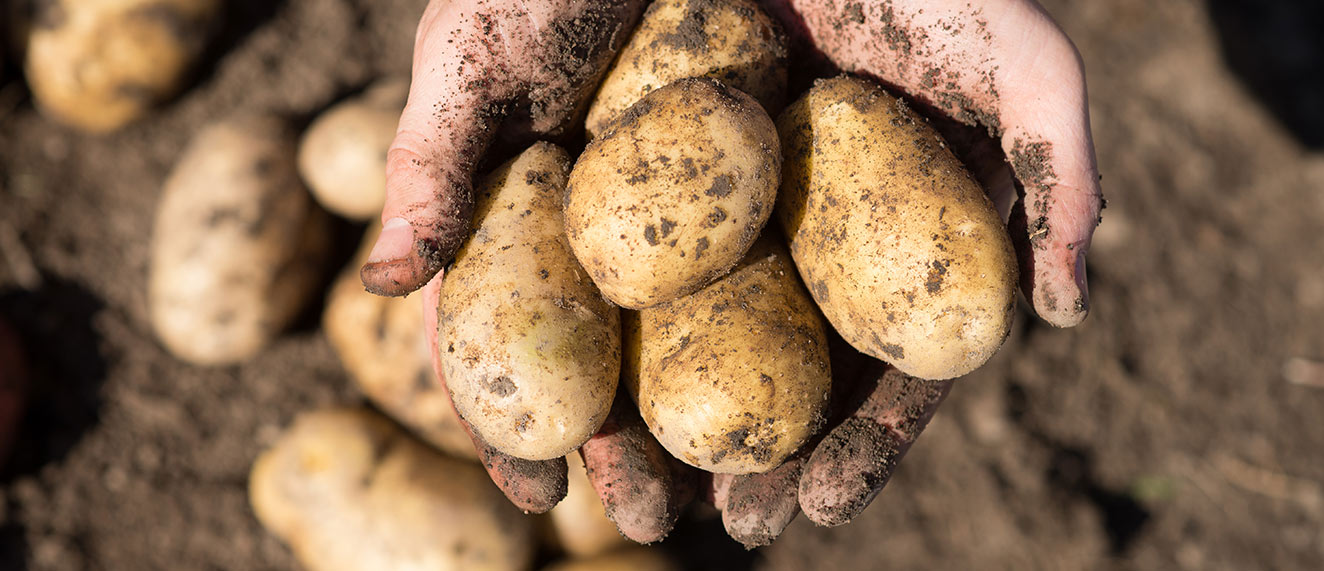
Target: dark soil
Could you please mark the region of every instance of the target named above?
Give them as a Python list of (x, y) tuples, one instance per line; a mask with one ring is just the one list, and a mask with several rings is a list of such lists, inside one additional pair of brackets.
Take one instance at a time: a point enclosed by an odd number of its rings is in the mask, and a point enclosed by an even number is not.
[[(1286, 123), (1324, 102), (1316, 77), (1286, 83), (1261, 76), (1276, 70), (1320, 69), (1319, 41), (1286, 24), (1265, 35), (1221, 0), (1214, 15), (1200, 2), (1046, 0), (1044, 4), (1075, 39), (1088, 69), (1094, 132), (1109, 205), (1090, 254), (1092, 315), (1075, 330), (1055, 330), (1023, 314), (1011, 339), (989, 366), (960, 381), (878, 499), (852, 525), (820, 529), (801, 517), (772, 545), (745, 555), (709, 510), (687, 513), (669, 541), (692, 567), (782, 569), (1324, 569), (1324, 380), (1282, 372), (1291, 358), (1298, 369), (1324, 357), (1324, 161), (1317, 122)], [(145, 282), (152, 217), (165, 175), (201, 124), (238, 112), (266, 108), (304, 119), (382, 75), (408, 72), (414, 28), (424, 0), (229, 1), (235, 11), (213, 60), (182, 98), (114, 136), (90, 137), (51, 123), (35, 110), (10, 60), (0, 90), (0, 311), (29, 345), (34, 376), (27, 418), (0, 485), (0, 569), (294, 569), (291, 553), (257, 524), (246, 502), (247, 472), (256, 454), (302, 409), (359, 400), (312, 316), (248, 364), (203, 369), (174, 360), (155, 340), (148, 325)], [(1292, 24), (1292, 2), (1277, 2), (1273, 22)]]

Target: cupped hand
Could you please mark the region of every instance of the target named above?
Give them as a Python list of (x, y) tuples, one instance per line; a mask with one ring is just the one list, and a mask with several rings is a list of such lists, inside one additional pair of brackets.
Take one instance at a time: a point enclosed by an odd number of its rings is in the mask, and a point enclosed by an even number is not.
[[(1054, 326), (1077, 325), (1089, 311), (1084, 260), (1102, 203), (1091, 137), (1082, 63), (1071, 41), (1033, 0), (766, 0), (765, 6), (794, 37), (793, 53), (816, 53), (840, 69), (877, 78), (956, 123), (937, 122), (1007, 217), (1021, 264), (1022, 288), (1037, 313)], [(425, 285), (425, 307), (435, 307), (443, 267), (468, 234), (472, 205), (472, 179), (480, 157), (500, 131), (548, 136), (568, 127), (640, 11), (641, 3), (560, 0), (548, 2), (433, 0), (423, 18), (416, 43), (413, 88), (388, 160), (388, 193), (382, 234), (361, 275), (370, 291), (399, 296)], [(769, 543), (801, 510), (822, 526), (847, 523), (873, 500), (949, 390), (952, 382), (919, 381), (866, 359), (858, 365), (836, 366), (837, 400), (829, 430), (778, 469), (759, 475), (707, 477), (698, 493), (718, 506), (731, 536), (751, 546)], [(580, 450), (608, 513), (628, 538), (647, 543), (666, 536), (685, 502), (696, 493), (694, 471), (669, 458), (629, 406), (617, 406), (603, 430)], [(535, 462), (507, 457), (475, 437), (484, 466), (511, 500), (527, 511), (549, 510), (565, 493), (564, 460)], [(435, 352), (436, 314), (428, 311), (428, 336)], [(960, 126), (980, 126), (993, 140)], [(530, 112), (517, 117), (516, 104)]]

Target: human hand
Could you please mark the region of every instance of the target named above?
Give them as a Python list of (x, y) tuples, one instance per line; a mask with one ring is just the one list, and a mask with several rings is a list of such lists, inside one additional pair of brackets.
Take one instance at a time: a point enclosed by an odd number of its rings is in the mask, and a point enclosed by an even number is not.
[[(1070, 327), (1084, 319), (1089, 307), (1084, 260), (1102, 203), (1090, 131), (1082, 61), (1069, 39), (1033, 0), (886, 0), (855, 2), (816, 0), (765, 0), (764, 6), (782, 22), (792, 39), (792, 55), (811, 53), (841, 70), (877, 77), (938, 113), (933, 122), (987, 190), (1009, 226), (1021, 266), (1021, 287), (1037, 313), (1054, 326)], [(801, 509), (818, 525), (842, 525), (858, 515), (883, 488), (895, 467), (951, 388), (952, 381), (934, 382), (918, 380), (868, 361), (852, 370), (842, 370), (843, 360), (834, 355), (834, 391), (852, 396), (834, 403), (838, 418), (828, 433), (778, 468), (765, 474), (713, 477), (710, 497), (721, 510), (728, 533), (748, 546), (763, 545), (775, 538)], [(821, 62), (799, 62), (802, 69)], [(971, 127), (984, 127), (988, 137)]]
[[(1025, 194), (1013, 213), (1012, 230), (1022, 263), (1023, 289), (1038, 313), (1055, 326), (1078, 324), (1088, 310), (1083, 258), (1101, 206), (1079, 58), (1064, 34), (1029, 0), (986, 0), (982, 2), (931, 2), (905, 1), (851, 4), (840, 10), (817, 0), (791, 0), (767, 3), (792, 34), (843, 69), (872, 75), (965, 124), (981, 124), (998, 137)], [(838, 382), (845, 404), (837, 408), (840, 421), (819, 443), (770, 473), (737, 477), (715, 476), (707, 493), (723, 511), (729, 532), (750, 546), (771, 541), (802, 507), (813, 521), (827, 525), (843, 524), (861, 511), (884, 486), (894, 467), (950, 388), (950, 383), (929, 383), (875, 369)], [(423, 78), (449, 87), (419, 87), (410, 104), (426, 107), (429, 101), (448, 101), (447, 113), (405, 112), (390, 170), (391, 192), (384, 218), (415, 216), (405, 231), (385, 232), (362, 277), (373, 291), (406, 293), (442, 266), (444, 246), (457, 247), (468, 227), (468, 196), (473, 170), (494, 129), (493, 117), (473, 110), (455, 115), (452, 108), (479, 100), (457, 78), (463, 74), (431, 74)], [(664, 537), (685, 499), (689, 471), (670, 462), (628, 407), (618, 407), (617, 416), (581, 452), (607, 509), (627, 537), (644, 542)], [(555, 462), (536, 463), (512, 459), (485, 447), (483, 459), (494, 479), (520, 507), (533, 512), (551, 508), (564, 492), (564, 467)], [(972, 166), (1006, 217), (1018, 189), (1001, 157)], [(434, 3), (420, 28), (415, 83), (421, 62), (436, 58), (424, 36), (458, 34), (437, 22), (479, 22), (482, 18), (441, 18)], [(964, 158), (1000, 155), (976, 140)], [(425, 290), (425, 308), (434, 306), (440, 275)], [(480, 36), (465, 36), (495, 60), (501, 59)], [(503, 70), (482, 86), (501, 85)], [(435, 315), (430, 315), (429, 335), (435, 337)], [(970, 130), (945, 130), (968, 139)], [(423, 154), (430, 141), (442, 149)]]
[(360, 275), (368, 291), (382, 295), (405, 295), (420, 288), (451, 261), (469, 232), (473, 206), (473, 176), (486, 150), (499, 136), (526, 143), (538, 138), (554, 138), (563, 134), (583, 109), (607, 65), (642, 10), (643, 1), (567, 0), (528, 2), (521, 0), (433, 0), (424, 11), (416, 37), (410, 94), (387, 158), (387, 195), (382, 215), (383, 229)]

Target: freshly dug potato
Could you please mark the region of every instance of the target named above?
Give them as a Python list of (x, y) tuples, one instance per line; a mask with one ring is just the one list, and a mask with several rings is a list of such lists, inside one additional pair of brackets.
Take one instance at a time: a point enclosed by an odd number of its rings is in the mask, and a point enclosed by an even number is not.
[(159, 103), (173, 96), (182, 86), (215, 28), (221, 2), (215, 0), (65, 0), (34, 2), (25, 67), (29, 85), (40, 108), (60, 121), (90, 132), (109, 132), (131, 122)]
[(626, 308), (639, 309), (674, 300), (697, 290), (729, 271), (744, 255), (771, 214), (779, 182), (780, 158), (778, 139), (770, 118), (750, 96), (710, 79), (684, 79), (652, 92), (627, 110), (584, 150), (571, 174), (565, 202), (565, 231), (576, 256), (608, 299)]
[(442, 369), (459, 414), (490, 444), (504, 453), (533, 461), (564, 457), (592, 436), (605, 419), (614, 397), (620, 369), (619, 311), (604, 299), (574, 257), (565, 238), (560, 207), (571, 160), (563, 149), (541, 142), (491, 173), (477, 193), (473, 234), (459, 252), (443, 283), (439, 302), (440, 328), (439, 341)]
[(621, 535), (616, 526), (606, 515), (601, 499), (589, 480), (584, 463), (579, 454), (572, 454), (567, 457), (568, 492), (565, 498), (548, 512), (557, 546), (571, 557), (591, 557), (628, 544), (628, 540)]
[(836, 329), (856, 349), (890, 363), (907, 374), (926, 379), (948, 379), (968, 373), (990, 359), (1008, 335), (1014, 310), (1017, 267), (1007, 230), (983, 190), (948, 149), (937, 133), (907, 106), (866, 80), (843, 77), (819, 82), (777, 120), (786, 155), (779, 213), (797, 268), (819, 306)]
[(208, 126), (195, 137), (166, 182), (155, 222), (149, 283), (149, 302), (153, 326), (164, 345), (179, 357), (204, 365), (234, 363), (252, 356), (293, 320), (316, 290), (330, 241), (330, 217), (315, 205), (297, 177), (294, 164), (294, 133), (284, 121), (270, 116), (248, 116)]
[(339, 276), (330, 291), (323, 316), (323, 325), (330, 342), (359, 388), (386, 413), (409, 428), (429, 443), (456, 457), (477, 459), (474, 444), (464, 430), (453, 408), (448, 390), (435, 380), (424, 333), (422, 296), (384, 297), (365, 292), (357, 272), (366, 258), (380, 229), (373, 227), (366, 232), (364, 242), (355, 258)]
[(763, 237), (730, 274), (698, 292), (670, 303), (626, 315), (626, 385), (651, 431), (673, 456), (700, 469), (715, 473), (738, 474), (765, 472), (779, 465), (819, 429), (824, 421), (831, 382), (825, 325), (797, 277), (788, 252), (774, 237)]
[(544, 571), (677, 571), (681, 568), (667, 556), (665, 551), (656, 547), (630, 546), (610, 552), (590, 557), (565, 560), (554, 563), (543, 568)]
[(620, 52), (596, 94), (586, 117), (586, 130), (590, 139), (602, 133), (610, 121), (650, 92), (680, 79), (695, 77), (711, 77), (751, 95), (773, 115), (784, 105), (787, 86), (787, 41), (780, 27), (751, 0), (658, 0), (650, 5), (626, 46)]
[(249, 484), (250, 499), (257, 518), (267, 529), (287, 543), (304, 566), (312, 571), (385, 569), (515, 571), (529, 567), (533, 548), (531, 522), (509, 503), (478, 465), (444, 456), (414, 440), (384, 418), (365, 410), (334, 409), (302, 414), (285, 435), (255, 461)]
[(365, 221), (380, 215), (385, 198), (386, 155), (395, 134), (397, 125), (408, 94), (409, 84), (407, 80), (389, 79), (380, 82), (358, 97), (336, 105), (316, 118), (302, 138), (299, 150), (299, 170), (316, 199), (329, 211), (352, 220)]

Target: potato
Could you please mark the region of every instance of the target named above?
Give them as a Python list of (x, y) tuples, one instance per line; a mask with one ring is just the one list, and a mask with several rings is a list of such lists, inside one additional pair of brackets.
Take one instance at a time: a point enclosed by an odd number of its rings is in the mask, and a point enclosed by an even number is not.
[(828, 320), (853, 347), (892, 364), (905, 373), (924, 379), (949, 379), (973, 371), (993, 355), (1009, 333), (1014, 310), (1017, 267), (1008, 233), (990, 200), (933, 129), (903, 103), (866, 80), (843, 77), (819, 82), (778, 119), (785, 157), (779, 215), (799, 272)]
[(766, 237), (757, 242), (735, 270), (712, 285), (673, 302), (626, 315), (625, 383), (650, 430), (674, 457), (708, 472), (734, 474), (763, 472), (778, 466), (819, 429), (824, 421), (831, 382), (825, 325), (797, 278), (788, 251), (774, 238)]
[(359, 278), (359, 270), (380, 231), (375, 225), (365, 233), (365, 239), (357, 255), (336, 280), (329, 293), (323, 317), (323, 325), (328, 339), (360, 390), (386, 413), (409, 428), (426, 441), (454, 457), (477, 459), (474, 444), (461, 425), (452, 405), (449, 393), (435, 378), (424, 333), (422, 296), (400, 297), (382, 297), (365, 291)]
[(565, 498), (548, 512), (556, 545), (570, 556), (578, 558), (595, 556), (629, 544), (628, 540), (619, 532), (616, 525), (607, 517), (601, 499), (588, 478), (584, 462), (578, 453), (567, 456), (568, 491)]
[(334, 409), (302, 414), (286, 434), (256, 460), (249, 481), (250, 500), (259, 522), (289, 545), (303, 566), (313, 571), (382, 569), (402, 570), (524, 570), (532, 563), (532, 522), (510, 504), (478, 465), (441, 455), (409, 437), (384, 418), (365, 410)]
[(379, 82), (362, 95), (334, 106), (315, 119), (304, 135), (300, 144), (298, 161), (300, 173), (319, 203), (331, 212), (352, 220), (366, 221), (380, 215), (385, 199), (386, 154), (396, 133), (396, 128), (408, 94), (408, 80), (392, 79)]
[(776, 114), (784, 104), (787, 85), (787, 41), (780, 27), (751, 0), (659, 0), (651, 4), (627, 44), (620, 52), (596, 94), (586, 117), (586, 132), (591, 139), (601, 134), (611, 120), (652, 91), (680, 79), (705, 76), (720, 80), (727, 85), (751, 95), (770, 113)]
[(208, 126), (196, 136), (166, 181), (155, 222), (149, 283), (149, 308), (156, 333), (167, 348), (181, 358), (203, 365), (235, 363), (251, 357), (294, 319), (318, 287), (330, 241), (330, 218), (312, 202), (294, 170), (294, 134), (284, 121), (270, 116), (248, 116)]
[(651, 93), (624, 113), (584, 150), (571, 174), (565, 204), (566, 233), (576, 256), (608, 299), (626, 308), (639, 309), (670, 301), (693, 292), (729, 271), (744, 255), (771, 214), (779, 182), (780, 164), (779, 143), (771, 120), (751, 97), (711, 79), (683, 79)]
[(676, 571), (680, 567), (669, 558), (663, 549), (655, 547), (631, 546), (607, 553), (591, 557), (571, 559), (554, 563), (543, 568), (544, 571)]
[(61, 122), (93, 133), (110, 132), (136, 119), (180, 90), (214, 30), (221, 3), (217, 0), (67, 0), (35, 3), (36, 11), (31, 21), (25, 67), (29, 85), (40, 108)]
[(477, 193), (473, 234), (458, 253), (443, 282), (439, 299), (441, 365), (457, 410), (490, 445), (509, 455), (535, 461), (565, 456), (591, 437), (605, 419), (614, 397), (620, 369), (619, 311), (605, 300), (576, 261), (565, 238), (560, 207), (571, 159), (561, 148), (541, 142), (490, 174)]

